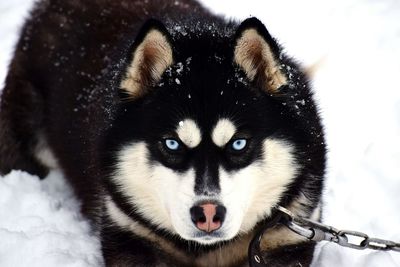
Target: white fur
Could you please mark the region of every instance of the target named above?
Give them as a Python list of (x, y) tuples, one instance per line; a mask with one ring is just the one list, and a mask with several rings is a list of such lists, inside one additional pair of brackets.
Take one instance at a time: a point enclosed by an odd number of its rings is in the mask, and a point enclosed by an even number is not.
[[(268, 139), (264, 141), (263, 148), (263, 160), (259, 169), (257, 170), (258, 174), (255, 190), (254, 199), (248, 211), (248, 216), (252, 215), (256, 217), (263, 216), (260, 212), (260, 209), (268, 207), (271, 208), (277, 204), (283, 193), (287, 188), (287, 185), (293, 181), (297, 174), (298, 166), (294, 154), (294, 149), (292, 145), (285, 141), (274, 139)], [(264, 215), (269, 215), (269, 213)]]
[(179, 122), (179, 124), (176, 130), (176, 132), (183, 143), (190, 148), (193, 148), (199, 145), (201, 141), (201, 131), (197, 124), (191, 119), (186, 119), (184, 120)]
[(137, 235), (148, 240), (150, 240), (155, 243), (162, 247), (167, 253), (188, 263), (194, 261), (190, 258), (186, 258), (184, 253), (176, 249), (174, 245), (169, 242), (169, 241), (153, 232), (151, 229), (145, 227), (141, 224), (133, 220), (122, 211), (118, 207), (113, 201), (110, 197), (106, 201), (106, 211), (108, 214), (110, 219), (116, 224), (121, 227), (131, 231)]
[(189, 210), (192, 206), (195, 198), (194, 189), (195, 174), (192, 169), (183, 174), (177, 173), (171, 169), (167, 168), (160, 164), (151, 165), (147, 158), (149, 152), (144, 142), (140, 142), (128, 146), (119, 153), (119, 157), (118, 170), (113, 180), (119, 185), (122, 193), (128, 197), (132, 204), (136, 206), (139, 213), (144, 217), (159, 227), (175, 232), (186, 238), (190, 238), (191, 233), (195, 228), (191, 220)]
[(45, 166), (49, 168), (50, 169), (55, 169), (59, 168), (59, 165), (54, 155), (43, 136), (38, 137), (38, 143), (35, 148), (35, 156), (37, 160)]
[(212, 139), (215, 144), (220, 147), (222, 147), (226, 145), (230, 140), (236, 132), (237, 129), (231, 121), (225, 118), (223, 118), (218, 121), (212, 131)]
[(287, 185), (294, 179), (297, 169), (292, 146), (284, 141), (272, 139), (265, 139), (263, 146), (263, 159), (248, 166), (237, 172), (229, 173), (221, 168), (220, 171), (221, 196), (223, 203), (225, 203), (227, 209), (227, 213), (225, 221), (230, 223), (228, 235), (233, 236), (239, 232), (243, 233), (252, 229), (256, 223), (270, 214), (271, 210), (279, 201)]
[[(218, 231), (221, 235), (220, 237), (194, 237), (199, 232), (191, 220), (190, 213), (190, 208), (200, 200), (204, 200), (204, 196), (197, 196), (194, 191), (195, 183), (195, 171), (191, 169), (184, 173), (178, 173), (158, 163), (152, 165), (148, 159), (148, 150), (144, 142), (134, 143), (124, 148), (119, 154), (118, 158), (117, 171), (113, 179), (123, 193), (137, 209), (140, 214), (157, 226), (179, 234), (183, 238), (205, 244), (210, 244), (218, 241), (231, 239), (239, 233), (245, 233), (252, 229), (257, 222), (270, 214), (271, 210), (279, 201), (286, 187), (295, 177), (297, 169), (292, 147), (287, 142), (273, 139), (266, 139), (263, 145), (264, 153), (262, 159), (239, 171), (228, 173), (221, 166), (220, 171), (220, 183), (221, 193), (214, 199), (221, 202), (227, 209), (226, 217), (222, 226)], [(121, 223), (126, 223), (125, 219), (120, 216)]]
[(114, 202), (110, 197), (108, 197), (105, 203), (106, 207), (106, 210), (111, 219), (119, 226), (128, 228), (132, 226), (134, 226), (132, 228), (140, 227), (139, 226), (139, 224), (134, 221), (120, 209), (117, 206)]

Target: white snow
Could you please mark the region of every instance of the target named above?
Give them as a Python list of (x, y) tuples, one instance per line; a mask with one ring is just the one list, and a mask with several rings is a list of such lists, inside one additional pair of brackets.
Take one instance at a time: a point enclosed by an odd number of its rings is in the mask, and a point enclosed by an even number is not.
[(79, 204), (73, 194), (71, 189), (60, 173), (52, 172), (41, 182), (39, 178), (20, 171), (13, 171), (0, 179), (0, 266), (35, 266), (39, 267), (48, 266), (98, 266), (102, 264), (102, 259), (100, 253), (100, 243), (97, 237), (91, 230), (89, 223), (79, 214)]
[[(398, 192), (400, 188), (400, 87), (398, 81), (400, 70), (400, 2), (395, 0), (349, 0), (325, 1), (311, 0), (307, 1), (285, 0), (278, 1), (266, 0), (262, 1), (202, 0), (206, 5), (219, 13), (242, 19), (252, 15), (261, 19), (267, 26), (270, 32), (282, 42), (290, 55), (294, 55), (308, 66), (320, 61), (313, 83), (327, 131), (327, 141), (330, 152), (324, 203), (324, 222), (336, 227), (366, 232), (372, 236), (400, 241), (400, 217), (399, 213), (400, 199)], [(78, 212), (78, 204), (61, 174), (53, 172), (43, 181), (25, 173), (15, 171), (0, 179), (0, 266), (98, 266), (102, 264), (98, 240), (90, 230), (89, 225)], [(320, 243), (316, 252), (313, 266), (368, 266), (400, 266), (400, 253), (390, 252), (358, 251), (340, 247), (335, 244)], [(0, 1), (0, 88), (2, 88), (7, 66), (21, 25), (33, 0)]]

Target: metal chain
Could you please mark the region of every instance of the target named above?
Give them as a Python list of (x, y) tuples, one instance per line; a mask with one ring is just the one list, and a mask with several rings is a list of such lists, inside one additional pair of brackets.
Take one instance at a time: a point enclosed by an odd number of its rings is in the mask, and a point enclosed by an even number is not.
[[(327, 225), (304, 218), (295, 216), (292, 212), (280, 206), (276, 209), (282, 213), (284, 218), (281, 222), (294, 232), (306, 238), (317, 242), (322, 241), (327, 241), (336, 243), (342, 246), (361, 250), (366, 249), (370, 249), (386, 251), (393, 251), (400, 252), (400, 243), (382, 239), (369, 237), (367, 234), (361, 232), (345, 230), (339, 230), (331, 226)], [(359, 241), (349, 240), (351, 239), (355, 239)]]

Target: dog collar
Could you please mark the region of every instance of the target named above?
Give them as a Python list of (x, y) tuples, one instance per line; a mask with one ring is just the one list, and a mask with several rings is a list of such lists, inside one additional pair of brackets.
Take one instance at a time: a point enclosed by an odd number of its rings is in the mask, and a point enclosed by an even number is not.
[(272, 219), (267, 222), (258, 232), (253, 238), (249, 244), (248, 253), (249, 266), (252, 267), (266, 267), (267, 265), (264, 260), (262, 256), (261, 249), (260, 247), (262, 238), (265, 232), (269, 230), (271, 228), (278, 224), (282, 224), (285, 218), (285, 214), (283, 213), (278, 209), (277, 208), (275, 216), (274, 214), (272, 218)]

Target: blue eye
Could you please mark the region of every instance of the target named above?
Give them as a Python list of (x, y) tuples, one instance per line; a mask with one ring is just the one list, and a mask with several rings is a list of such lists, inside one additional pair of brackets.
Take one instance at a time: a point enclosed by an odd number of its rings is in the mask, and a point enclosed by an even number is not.
[(237, 140), (233, 141), (232, 146), (233, 150), (237, 151), (241, 151), (242, 150), (246, 147), (247, 141), (246, 139), (235, 139)]
[(175, 151), (179, 149), (180, 145), (178, 141), (173, 139), (165, 139), (165, 144), (168, 149)]

